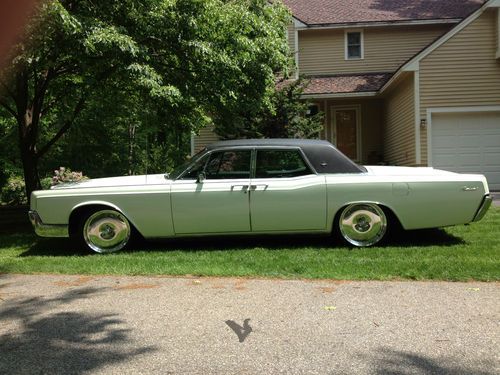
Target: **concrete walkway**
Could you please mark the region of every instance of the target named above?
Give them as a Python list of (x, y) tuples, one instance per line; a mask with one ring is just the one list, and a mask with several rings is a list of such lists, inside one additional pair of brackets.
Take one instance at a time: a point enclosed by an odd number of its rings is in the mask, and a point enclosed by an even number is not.
[(499, 283), (387, 282), (291, 281), (206, 278), (173, 278), (0, 275), (0, 374), (304, 374), (496, 374), (500, 373), (499, 342), (500, 292)]

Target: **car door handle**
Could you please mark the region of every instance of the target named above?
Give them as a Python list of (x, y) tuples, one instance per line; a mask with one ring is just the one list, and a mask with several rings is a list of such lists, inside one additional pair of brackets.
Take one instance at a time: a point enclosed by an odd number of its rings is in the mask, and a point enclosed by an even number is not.
[(246, 194), (248, 190), (249, 186), (250, 185), (232, 185), (231, 187), (231, 191), (233, 191), (237, 188), (241, 187), (243, 192)]
[(257, 184), (253, 185), (250, 185), (250, 190), (256, 191), (255, 190), (259, 187), (263, 187), (263, 190), (265, 190), (269, 187), (268, 186), (267, 184)]

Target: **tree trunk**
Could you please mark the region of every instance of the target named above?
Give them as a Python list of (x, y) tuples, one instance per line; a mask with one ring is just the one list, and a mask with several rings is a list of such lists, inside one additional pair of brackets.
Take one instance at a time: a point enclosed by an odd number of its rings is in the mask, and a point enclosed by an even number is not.
[(19, 138), (19, 145), (25, 180), (26, 194), (29, 202), (32, 191), (41, 189), (40, 179), (38, 173), (38, 156), (36, 152), (36, 142), (37, 134), (33, 126), (31, 112), (32, 111), (26, 110), (26, 114), (20, 118), (18, 118)]
[(16, 102), (19, 144), (21, 158), (24, 172), (26, 193), (29, 202), (32, 191), (41, 189), (41, 185), (38, 173), (38, 157), (36, 145), (38, 133), (38, 126), (40, 114), (38, 108), (29, 104), (28, 75), (25, 71), (20, 71), (16, 78)]
[(129, 169), (128, 174), (131, 175), (135, 174), (135, 165), (134, 161), (135, 157), (134, 158), (135, 145), (135, 141), (136, 125), (134, 124), (129, 124), (129, 137), (128, 158), (128, 165)]
[(27, 197), (29, 203), (31, 196), (31, 192), (41, 189), (41, 185), (38, 173), (38, 169), (37, 160), (36, 156), (27, 151), (22, 151), (22, 161), (25, 180), (26, 192)]

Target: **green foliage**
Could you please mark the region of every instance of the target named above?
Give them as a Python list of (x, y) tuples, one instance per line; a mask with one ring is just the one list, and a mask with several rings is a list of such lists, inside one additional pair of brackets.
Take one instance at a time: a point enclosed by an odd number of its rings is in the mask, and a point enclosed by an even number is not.
[(281, 3), (262, 0), (123, 0), (97, 1), (48, 0), (39, 3), (39, 11), (27, 27), (25, 41), (13, 50), (10, 64), (1, 74), (0, 104), (4, 107), (0, 113), (0, 159), (5, 158), (3, 133), (8, 134), (13, 126), (22, 136), (15, 164), (24, 169), (28, 190), (39, 187), (38, 170), (42, 176), (63, 163), (96, 176), (139, 172), (169, 168), (188, 153), (190, 133), (210, 123), (220, 123), (227, 127), (240, 126), (260, 112), (273, 110), (274, 80), (275, 73), (287, 74), (289, 55), (285, 31), (291, 16)]
[(26, 196), (24, 179), (20, 176), (13, 176), (8, 178), (7, 183), (2, 187), (1, 192), (1, 201), (3, 204), (14, 205), (27, 204), (27, 196)]
[(249, 113), (245, 114), (245, 120), (238, 126), (229, 126), (223, 123), (216, 123), (216, 132), (223, 138), (233, 139), (238, 138), (317, 138), (324, 125), (324, 114), (321, 112), (311, 115), (308, 114), (308, 110), (311, 104), (309, 101), (301, 99), (304, 88), (308, 82), (302, 77), (296, 80), (289, 80), (282, 78), (275, 87), (269, 101), (270, 106), (260, 107), (258, 113)]

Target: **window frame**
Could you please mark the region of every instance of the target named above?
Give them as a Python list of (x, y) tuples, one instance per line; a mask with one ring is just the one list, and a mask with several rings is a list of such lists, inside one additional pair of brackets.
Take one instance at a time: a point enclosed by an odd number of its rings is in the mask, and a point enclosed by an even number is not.
[[(223, 147), (215, 149), (206, 150), (206, 152), (190, 164), (186, 168), (175, 180), (183, 180), (186, 175), (191, 171), (191, 166), (201, 159), (206, 158), (205, 165), (210, 160), (211, 154), (223, 151), (251, 151), (250, 166), (250, 179), (256, 179), (255, 175), (256, 173), (257, 152), (260, 150), (294, 150), (298, 151), (302, 159), (313, 175), (318, 175), (318, 171), (313, 166), (302, 148), (298, 146), (271, 146), (245, 146)], [(288, 177), (291, 178), (300, 178), (304, 176), (299, 176), (297, 177)], [(218, 181), (216, 179), (208, 181)]]
[[(346, 61), (359, 60), (363, 60), (364, 58), (364, 30), (362, 29), (346, 29), (344, 32), (344, 47), (345, 59)], [(360, 35), (360, 57), (349, 57), (349, 47), (348, 34), (359, 33)]]
[[(267, 180), (272, 179), (301, 178), (305, 176), (318, 175), (318, 173), (312, 165), (307, 157), (301, 147), (289, 146), (270, 146), (268, 147), (256, 147), (253, 151), (252, 163), (251, 174), (251, 179), (258, 179)], [(299, 155), (307, 168), (308, 168), (310, 173), (303, 175), (299, 176), (287, 177), (256, 177), (257, 163), (257, 156), (259, 151), (298, 151)]]

